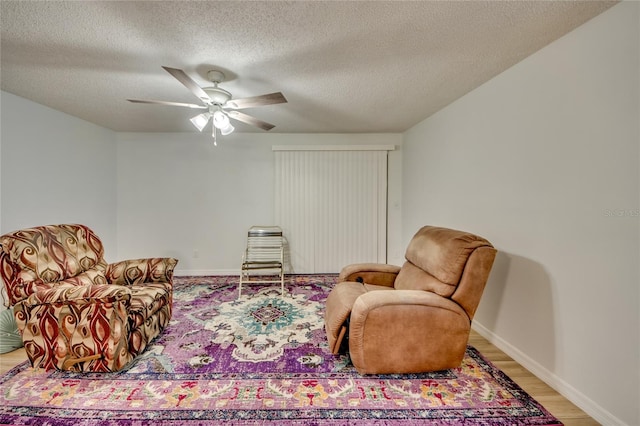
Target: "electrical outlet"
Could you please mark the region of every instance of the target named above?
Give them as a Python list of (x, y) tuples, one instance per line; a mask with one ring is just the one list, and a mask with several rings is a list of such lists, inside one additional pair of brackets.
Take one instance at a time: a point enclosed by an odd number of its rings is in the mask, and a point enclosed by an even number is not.
[(198, 257), (199, 259), (199, 251), (198, 249), (194, 249), (193, 252), (193, 258), (197, 259)]

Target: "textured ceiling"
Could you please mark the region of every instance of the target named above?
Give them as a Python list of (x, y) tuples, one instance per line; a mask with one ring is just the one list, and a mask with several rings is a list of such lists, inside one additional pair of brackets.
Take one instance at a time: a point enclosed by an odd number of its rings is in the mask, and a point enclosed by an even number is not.
[[(402, 132), (616, 3), (609, 1), (474, 1), (470, 2), (394, 1), (306, 1), (295, 2), (201, 1), (81, 2), (1, 1), (1, 89), (117, 131), (169, 132), (196, 131), (187, 120), (196, 113), (186, 108), (128, 103), (126, 98), (151, 99), (193, 103), (200, 101), (160, 66), (180, 68), (205, 87), (208, 69), (220, 69), (228, 75), (228, 81), (220, 85), (238, 98), (282, 91), (289, 103), (243, 110), (277, 126), (272, 132), (291, 133)], [(243, 132), (263, 131), (240, 123), (235, 128)]]

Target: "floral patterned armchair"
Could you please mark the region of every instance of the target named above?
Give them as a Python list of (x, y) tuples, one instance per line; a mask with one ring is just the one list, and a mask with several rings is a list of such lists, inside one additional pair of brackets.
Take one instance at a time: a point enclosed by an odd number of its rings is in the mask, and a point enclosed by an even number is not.
[(144, 350), (149, 342), (161, 333), (168, 324), (172, 313), (172, 290), (173, 272), (178, 260), (171, 258), (137, 259), (107, 264), (103, 258), (104, 252), (102, 243), (92, 230), (81, 224), (43, 226), (12, 232), (0, 237), (0, 272), (8, 297), (8, 305), (13, 305), (16, 321), (33, 368), (102, 372), (119, 371)]

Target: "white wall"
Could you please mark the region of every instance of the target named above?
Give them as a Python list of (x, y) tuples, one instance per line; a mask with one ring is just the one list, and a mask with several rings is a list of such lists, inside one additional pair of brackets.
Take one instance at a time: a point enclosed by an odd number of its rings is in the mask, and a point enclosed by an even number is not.
[(389, 152), (389, 259), (396, 262), (402, 261), (403, 250), (396, 247), (400, 244), (401, 152), (402, 135), (398, 134), (297, 134), (237, 133), (219, 138), (217, 147), (213, 146), (211, 137), (206, 134), (192, 133), (118, 133), (118, 142), (118, 253), (122, 258), (154, 256), (174, 256), (180, 261), (176, 270), (178, 275), (233, 274), (239, 272), (242, 253), (246, 244), (246, 232), (251, 225), (273, 225), (275, 215), (274, 196), (274, 162), (273, 145), (306, 145), (384, 144), (397, 146), (397, 151)]
[(27, 227), (58, 223), (83, 223), (95, 230), (105, 246), (105, 256), (108, 261), (116, 260), (116, 184), (115, 175), (116, 145), (114, 132), (6, 92), (0, 92), (0, 99), (2, 112), (0, 136), (2, 143), (0, 191), (1, 207), (0, 234)]
[(640, 425), (639, 313), (639, 210), (640, 206), (639, 151), (639, 13), (640, 3), (628, 2), (617, 5), (528, 58), (406, 132), (403, 147), (403, 238), (405, 242), (423, 224), (436, 224), (475, 232), (491, 240), (499, 251), (492, 274), (475, 320), (477, 329), (604, 424)]

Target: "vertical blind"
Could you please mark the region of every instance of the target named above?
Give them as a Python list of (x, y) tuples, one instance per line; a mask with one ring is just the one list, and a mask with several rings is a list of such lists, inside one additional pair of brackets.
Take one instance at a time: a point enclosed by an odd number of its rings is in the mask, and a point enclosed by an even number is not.
[(387, 186), (387, 151), (393, 147), (356, 147), (352, 149), (324, 147), (317, 148), (273, 147), (275, 154), (275, 222), (282, 227), (287, 243), (289, 273), (324, 273), (339, 272), (342, 267), (350, 263), (367, 262), (386, 262)]

